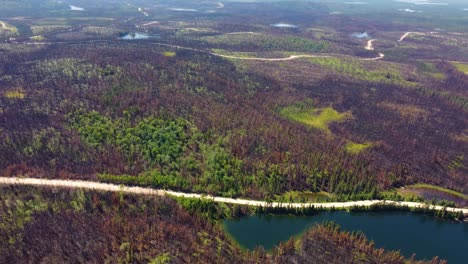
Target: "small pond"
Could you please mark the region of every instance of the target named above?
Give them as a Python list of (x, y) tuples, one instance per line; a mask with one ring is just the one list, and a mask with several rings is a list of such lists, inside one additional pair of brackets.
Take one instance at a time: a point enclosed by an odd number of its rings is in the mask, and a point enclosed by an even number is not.
[(119, 37), (119, 39), (126, 40), (142, 40), (152, 38), (152, 36), (142, 33), (138, 33), (139, 32), (135, 33), (127, 33)]
[(272, 24), (271, 26), (279, 28), (297, 28), (298, 26), (292, 24), (282, 23), (275, 23), (277, 24)]
[(77, 6), (69, 5), (71, 11), (84, 11), (84, 8), (79, 7)]

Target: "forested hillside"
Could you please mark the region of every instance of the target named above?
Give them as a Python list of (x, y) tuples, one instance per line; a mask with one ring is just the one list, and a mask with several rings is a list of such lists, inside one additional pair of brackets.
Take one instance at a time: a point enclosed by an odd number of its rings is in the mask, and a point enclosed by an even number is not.
[[(190, 214), (173, 200), (165, 197), (159, 198), (140, 196), (132, 196), (116, 193), (103, 193), (78, 190), (20, 187), (12, 187), (0, 188), (0, 213), (2, 217), (0, 228), (0, 262), (5, 263), (31, 262), (36, 263), (67, 263), (76, 262), (99, 263), (243, 263), (291, 263), (295, 261), (319, 263), (351, 263), (356, 260), (365, 263), (417, 263), (413, 261), (408, 262), (397, 252), (387, 252), (373, 247), (362, 234), (352, 234), (340, 231), (333, 223), (312, 228), (297, 245), (293, 240), (278, 246), (277, 250), (268, 254), (260, 248), (254, 251), (242, 251), (225, 236), (222, 230), (211, 220), (198, 216), (196, 212), (202, 212), (211, 206), (205, 208), (192, 206), (201, 202), (187, 203), (186, 208), (196, 210)], [(435, 259), (430, 263), (440, 263)]]
[[(88, 179), (237, 197), (277, 199), (291, 192), (320, 194), (328, 200), (366, 199), (388, 197), (414, 199), (449, 199), (463, 206), (468, 192), (467, 97), (468, 78), (465, 72), (467, 35), (442, 16), (431, 22), (420, 20), (413, 31), (402, 24), (406, 16), (362, 18), (358, 12), (371, 12), (373, 7), (331, 12), (342, 7), (324, 3), (210, 3), (163, 2), (160, 7), (143, 0), (128, 5), (117, 1), (112, 11), (102, 3), (93, 8), (87, 0), (77, 7), (49, 1), (42, 3), (34, 16), (30, 14), (37, 2), (19, 3), (8, 2), (3, 8), (4, 21), (1, 30), (5, 35), (0, 51), (0, 175), (21, 176), (70, 179)], [(421, 191), (409, 193), (400, 188), (422, 183), (430, 186)], [(447, 30), (430, 30), (437, 21)], [(463, 17), (456, 17), (460, 25), (466, 22)]]

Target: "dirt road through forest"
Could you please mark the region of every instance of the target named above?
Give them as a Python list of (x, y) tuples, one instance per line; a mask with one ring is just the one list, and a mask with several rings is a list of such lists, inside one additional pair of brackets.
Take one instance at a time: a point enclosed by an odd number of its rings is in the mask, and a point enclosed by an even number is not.
[[(70, 180), (41, 179), (33, 178), (18, 178), (0, 177), (0, 184), (7, 185), (47, 186), (52, 187), (97, 190), (101, 191), (120, 192), (134, 194), (160, 196), (170, 195), (178, 197), (193, 198), (202, 198), (212, 200), (215, 202), (253, 206), (274, 207), (291, 208), (289, 207), (298, 208), (311, 206), (327, 208), (349, 208), (355, 206), (368, 206), (383, 203), (401, 206), (407, 206), (411, 208), (419, 208), (426, 207), (426, 204), (414, 202), (400, 202), (377, 200), (372, 200), (345, 202), (319, 203), (281, 203), (275, 202), (271, 203), (264, 201), (241, 199), (237, 199), (221, 197), (215, 197), (208, 195), (170, 191), (171, 190), (156, 189), (137, 187), (131, 187), (120, 185), (86, 181)], [(455, 212), (461, 211), (468, 216), (468, 209), (464, 208), (444, 208), (448, 211)], [(444, 210), (443, 206), (430, 206), (431, 209), (438, 210)]]

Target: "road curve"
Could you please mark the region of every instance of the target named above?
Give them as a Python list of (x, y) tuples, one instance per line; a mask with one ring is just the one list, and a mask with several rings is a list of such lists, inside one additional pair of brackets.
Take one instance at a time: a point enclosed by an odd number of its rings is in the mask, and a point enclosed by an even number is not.
[(374, 50), (373, 43), (373, 42), (377, 40), (375, 39), (371, 39), (370, 41), (369, 39), (365, 48), (367, 50), (372, 50), (370, 51)]
[(379, 56), (374, 58), (362, 58), (359, 60), (366, 61), (374, 61), (383, 59), (385, 56), (386, 55), (382, 53), (378, 53)]
[(424, 35), (424, 33), (418, 32), (406, 32), (406, 33), (402, 35), (398, 41), (399, 42), (401, 42), (407, 37), (411, 34), (415, 34)]
[[(166, 190), (137, 187), (131, 187), (119, 185), (88, 181), (70, 180), (43, 179), (31, 178), (20, 178), (0, 177), (0, 185), (19, 185), (40, 186), (59, 187), (64, 188), (85, 189), (114, 192), (120, 192), (134, 194), (160, 196), (170, 195), (178, 197), (193, 198), (202, 198), (224, 203), (233, 204), (253, 206), (293, 208), (299, 208), (311, 206), (326, 208), (349, 208), (355, 206), (368, 206), (381, 203), (418, 208), (426, 207), (426, 204), (414, 202), (401, 202), (378, 200), (371, 200), (347, 202), (317, 203), (281, 203), (275, 202), (271, 203), (264, 201), (215, 197), (207, 195), (191, 193), (178, 192)], [(468, 216), (468, 208), (451, 208), (447, 207), (446, 210), (453, 212), (462, 212)], [(443, 211), (444, 207), (431, 205), (430, 209)]]

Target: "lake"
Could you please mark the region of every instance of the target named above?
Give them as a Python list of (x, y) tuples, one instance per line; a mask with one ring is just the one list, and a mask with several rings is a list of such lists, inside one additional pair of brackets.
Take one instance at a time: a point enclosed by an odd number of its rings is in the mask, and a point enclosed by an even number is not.
[(384, 247), (389, 250), (399, 250), (404, 256), (409, 257), (415, 252), (417, 259), (429, 259), (437, 255), (451, 263), (465, 263), (468, 258), (468, 223), (463, 223), (439, 219), (425, 215), (403, 212), (386, 212), (352, 213), (340, 211), (336, 212), (324, 212), (314, 216), (285, 216), (257, 215), (249, 216), (236, 220), (226, 220), (223, 224), (227, 232), (244, 248), (253, 249), (260, 244), (267, 250), (271, 249), (281, 241), (288, 240), (291, 236), (295, 236), (316, 224), (328, 220), (334, 221), (347, 231), (355, 231), (360, 230), (364, 232), (369, 240), (374, 240), (376, 247)]

